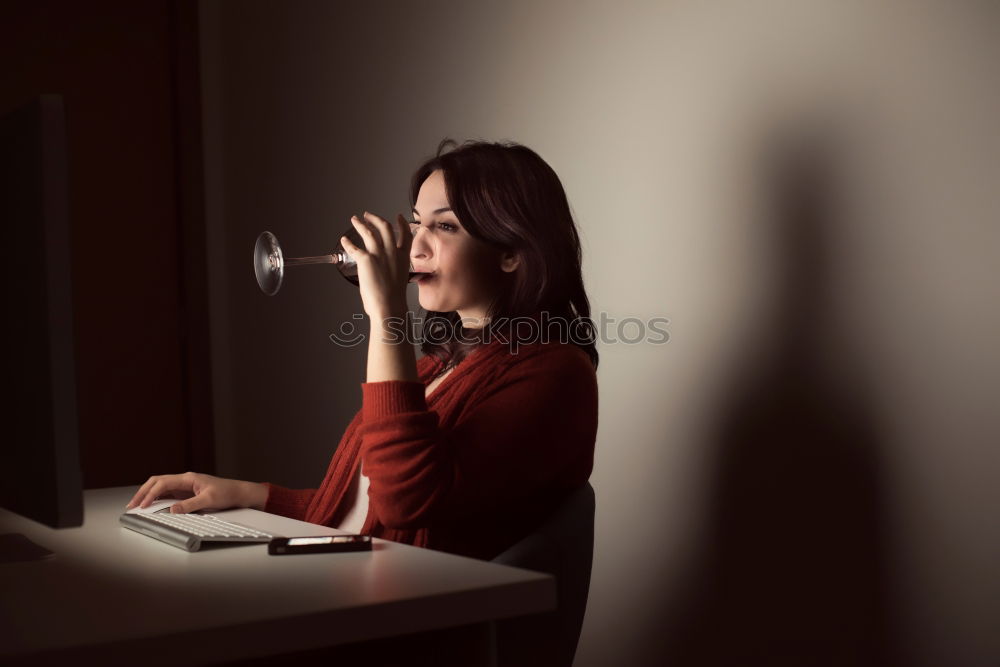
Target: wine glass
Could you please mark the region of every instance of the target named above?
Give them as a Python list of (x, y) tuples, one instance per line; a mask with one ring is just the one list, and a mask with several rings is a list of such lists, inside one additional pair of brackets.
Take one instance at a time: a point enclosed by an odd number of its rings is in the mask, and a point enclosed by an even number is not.
[[(339, 241), (333, 252), (325, 255), (293, 258), (284, 258), (279, 242), (273, 233), (264, 230), (258, 237), (255, 244), (253, 259), (255, 276), (259, 286), (265, 294), (273, 296), (278, 292), (283, 280), (285, 267), (319, 264), (334, 264), (346, 280), (357, 286), (359, 282), (356, 261), (348, 254)], [(353, 226), (341, 236), (347, 236), (358, 248), (364, 248), (365, 244), (357, 230)], [(414, 271), (411, 263), (409, 277), (410, 282), (426, 274)], [(411, 223), (409, 227), (411, 234), (415, 233), (417, 225)]]

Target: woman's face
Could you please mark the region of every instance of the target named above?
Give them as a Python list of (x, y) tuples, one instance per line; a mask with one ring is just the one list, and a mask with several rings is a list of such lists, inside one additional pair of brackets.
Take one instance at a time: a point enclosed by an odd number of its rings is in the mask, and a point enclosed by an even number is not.
[(457, 311), (460, 317), (478, 320), (484, 317), (497, 288), (501, 273), (501, 252), (485, 243), (472, 237), (459, 221), (448, 201), (443, 171), (437, 169), (422, 183), (413, 212), (416, 225), (410, 257), (415, 271), (431, 273), (418, 281), (420, 306), (428, 311), (445, 312)]

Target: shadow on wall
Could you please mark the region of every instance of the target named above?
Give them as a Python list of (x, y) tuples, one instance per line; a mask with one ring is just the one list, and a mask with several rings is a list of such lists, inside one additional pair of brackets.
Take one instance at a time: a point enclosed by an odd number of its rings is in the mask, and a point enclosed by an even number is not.
[(657, 665), (899, 665), (894, 643), (887, 583), (888, 555), (879, 435), (866, 403), (864, 374), (853, 366), (835, 325), (831, 233), (839, 200), (836, 146), (832, 132), (809, 132), (767, 145), (761, 174), (777, 250), (775, 305), (762, 348), (747, 350), (747, 365), (720, 406), (717, 432), (709, 438), (712, 456), (707, 483), (710, 495), (702, 547), (692, 574), (665, 617), (669, 619)]

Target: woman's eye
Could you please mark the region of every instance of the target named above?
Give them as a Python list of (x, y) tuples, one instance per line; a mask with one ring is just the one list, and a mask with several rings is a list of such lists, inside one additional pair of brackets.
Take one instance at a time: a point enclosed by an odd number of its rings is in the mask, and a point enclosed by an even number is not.
[[(449, 232), (456, 232), (459, 228), (457, 224), (448, 222), (433, 222), (428, 224), (432, 230), (440, 228), (442, 231)], [(418, 220), (414, 220), (410, 222), (411, 229), (421, 226), (421, 222)]]

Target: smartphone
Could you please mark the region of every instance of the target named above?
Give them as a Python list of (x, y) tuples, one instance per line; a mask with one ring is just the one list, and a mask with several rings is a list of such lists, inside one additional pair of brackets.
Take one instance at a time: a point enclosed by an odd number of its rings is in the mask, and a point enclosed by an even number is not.
[(371, 537), (366, 535), (333, 535), (328, 536), (281, 538), (275, 538), (268, 543), (268, 553), (272, 555), (286, 555), (316, 553), (329, 553), (367, 551), (372, 551)]

